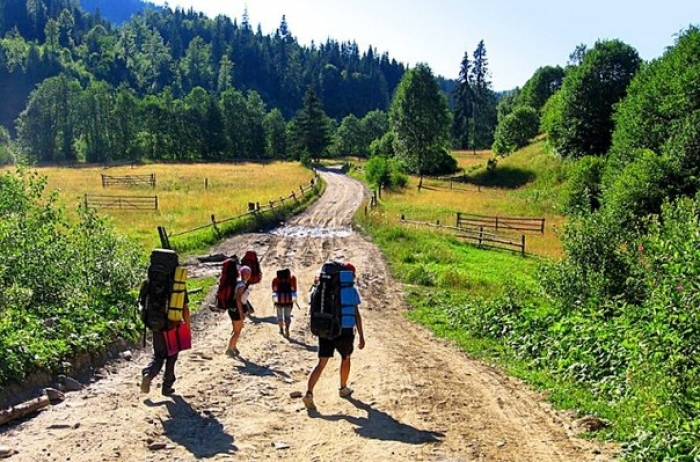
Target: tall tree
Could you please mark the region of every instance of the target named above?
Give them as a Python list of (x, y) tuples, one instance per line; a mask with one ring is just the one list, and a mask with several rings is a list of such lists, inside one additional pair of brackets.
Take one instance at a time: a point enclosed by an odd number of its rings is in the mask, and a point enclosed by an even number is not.
[(471, 80), (473, 87), (472, 139), (470, 144), (472, 149), (485, 149), (490, 147), (493, 142), (496, 123), (496, 109), (497, 101), (496, 96), (491, 87), (490, 75), (488, 67), (488, 60), (484, 40), (479, 42), (473, 56), (473, 65), (471, 71)]
[(410, 171), (420, 176), (419, 187), (422, 187), (423, 174), (434, 172), (434, 167), (443, 164), (442, 159), (450, 145), (450, 133), (451, 117), (447, 107), (446, 97), (440, 90), (430, 67), (424, 63), (419, 63), (415, 68), (406, 72), (398, 87), (392, 103), (390, 114), (391, 125), (396, 136), (395, 141), (396, 154), (401, 158)]
[(468, 52), (465, 52), (461, 63), (457, 86), (455, 88), (453, 93), (455, 104), (452, 133), (454, 141), (454, 147), (458, 149), (466, 149), (471, 138), (470, 133), (470, 121), (473, 115), (474, 95), (474, 91), (471, 80), (471, 64)]
[(553, 119), (558, 127), (549, 135), (549, 142), (562, 156), (576, 158), (586, 155), (603, 155), (609, 150), (614, 125), (612, 117), (614, 106), (626, 96), (627, 87), (641, 64), (641, 60), (636, 50), (630, 46), (618, 40), (598, 41), (593, 48), (584, 55), (582, 64), (568, 70), (561, 87), (561, 102), (559, 106), (559, 114)]
[(263, 125), (265, 132), (265, 156), (271, 158), (283, 159), (287, 156), (286, 133), (286, 122), (280, 110), (276, 108), (265, 115)]
[(537, 69), (531, 78), (526, 82), (521, 91), (518, 100), (518, 104), (530, 106), (539, 112), (546, 102), (554, 93), (560, 89), (565, 75), (564, 69), (559, 66), (545, 66)]
[(320, 100), (314, 91), (313, 87), (309, 87), (306, 91), (302, 108), (295, 118), (295, 128), (294, 139), (296, 143), (295, 148), (302, 152), (308, 153), (312, 158), (319, 159), (325, 154), (331, 141), (330, 128), (330, 121), (324, 111)]

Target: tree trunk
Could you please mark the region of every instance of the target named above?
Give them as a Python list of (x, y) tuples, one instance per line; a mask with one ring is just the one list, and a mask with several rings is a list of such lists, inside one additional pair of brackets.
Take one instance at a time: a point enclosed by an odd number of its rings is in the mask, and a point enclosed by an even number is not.
[(49, 406), (50, 402), (48, 395), (43, 395), (39, 397), (4, 410), (0, 410), (0, 425), (2, 425), (13, 420), (20, 418)]

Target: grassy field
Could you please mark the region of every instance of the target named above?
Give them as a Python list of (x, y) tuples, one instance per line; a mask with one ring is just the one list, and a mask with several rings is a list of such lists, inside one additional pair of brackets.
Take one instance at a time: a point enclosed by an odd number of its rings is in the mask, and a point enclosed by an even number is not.
[[(313, 177), (313, 173), (296, 162), (276, 162), (272, 163), (255, 163), (155, 164), (106, 168), (94, 166), (76, 168), (60, 167), (39, 167), (34, 170), (48, 178), (47, 189), (59, 191), (60, 202), (71, 212), (75, 211), (86, 195), (158, 196), (159, 210), (103, 210), (112, 220), (117, 230), (139, 242), (145, 250), (159, 245), (157, 226), (164, 226), (169, 233), (178, 233), (211, 223), (212, 215), (221, 220), (245, 213), (248, 202), (258, 202), (263, 206), (269, 201), (289, 196), (293, 190), (298, 194), (300, 185), (307, 186)], [(136, 186), (116, 185), (102, 188), (101, 174), (115, 176), (156, 174), (156, 188), (143, 185)]]
[[(468, 183), (454, 183), (451, 190), (449, 182), (424, 179), (424, 189), (417, 190), (418, 178), (410, 177), (408, 188), (395, 192), (387, 191), (382, 193), (381, 199), (383, 219), (392, 224), (399, 224), (401, 215), (410, 220), (426, 221), (454, 226), (457, 212), (480, 215), (506, 217), (528, 217), (545, 219), (545, 230), (544, 234), (529, 232), (525, 233), (526, 254), (545, 257), (560, 257), (562, 252), (558, 231), (564, 223), (564, 217), (556, 211), (557, 194), (561, 184), (561, 161), (543, 153), (538, 143), (509, 157), (499, 160), (496, 172), (490, 176), (485, 172), (486, 161), (493, 156), (490, 151), (457, 151), (453, 153), (468, 177)], [(508, 234), (518, 241), (522, 232), (513, 232)]]

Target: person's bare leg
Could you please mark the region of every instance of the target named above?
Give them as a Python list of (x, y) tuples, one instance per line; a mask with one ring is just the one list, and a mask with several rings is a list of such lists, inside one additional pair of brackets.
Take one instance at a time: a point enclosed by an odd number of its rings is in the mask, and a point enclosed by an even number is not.
[(349, 378), (351, 366), (351, 359), (350, 355), (343, 358), (340, 366), (340, 389), (347, 387), (347, 383)]
[(242, 329), (243, 323), (242, 321), (233, 321), (232, 324), (233, 328), (232, 329), (232, 333), (229, 340), (228, 345), (227, 352), (233, 351), (237, 351), (236, 347), (238, 339), (240, 338)]
[(327, 364), (329, 358), (319, 358), (319, 359), (316, 365), (309, 376), (307, 386), (307, 392), (303, 398), (303, 402), (306, 408), (311, 411), (316, 410), (316, 407), (313, 398), (313, 392), (314, 388)]
[(307, 386), (307, 393), (313, 394), (314, 387), (315, 387), (320, 377), (328, 362), (329, 358), (319, 358), (319, 359), (316, 365), (309, 376)]

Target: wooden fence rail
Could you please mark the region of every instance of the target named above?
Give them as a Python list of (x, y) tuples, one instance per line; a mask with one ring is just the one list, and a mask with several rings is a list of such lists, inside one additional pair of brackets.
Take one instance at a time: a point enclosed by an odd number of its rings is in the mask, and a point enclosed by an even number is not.
[(151, 210), (158, 210), (158, 196), (114, 196), (92, 195), (84, 194), (84, 203), (85, 207), (114, 209)]
[(456, 227), (462, 229), (483, 227), (487, 228), (491, 228), (496, 230), (538, 232), (544, 235), (545, 225), (545, 218), (511, 217), (488, 216), (456, 212)]
[(129, 186), (146, 185), (155, 188), (156, 184), (156, 178), (155, 173), (147, 175), (124, 175), (118, 176), (101, 174), (103, 188), (114, 185), (125, 185)]
[(472, 229), (443, 225), (438, 222), (434, 223), (422, 221), (410, 220), (406, 219), (404, 215), (401, 215), (401, 223), (412, 224), (418, 226), (424, 226), (446, 230), (454, 233), (455, 236), (475, 243), (479, 247), (489, 247), (500, 248), (512, 251), (518, 251), (523, 257), (525, 254), (525, 235), (521, 235), (519, 240), (513, 240), (513, 236), (508, 236), (484, 231), (483, 227), (476, 228)]
[(161, 243), (165, 248), (170, 248), (169, 238), (188, 234), (208, 228), (212, 229), (217, 237), (221, 237), (221, 233), (219, 229), (219, 225), (230, 221), (237, 220), (249, 215), (255, 215), (266, 210), (272, 210), (277, 207), (284, 206), (286, 200), (292, 200), (297, 202), (305, 195), (313, 189), (317, 181), (317, 176), (311, 179), (308, 185), (299, 185), (299, 191), (292, 191), (287, 197), (281, 197), (277, 200), (271, 200), (266, 204), (262, 205), (258, 202), (252, 202), (248, 203), (248, 211), (242, 214), (228, 218), (217, 220), (214, 214), (211, 215), (210, 223), (186, 230), (175, 233), (168, 233), (163, 226), (158, 226), (158, 231)]

